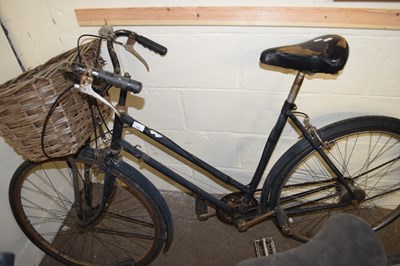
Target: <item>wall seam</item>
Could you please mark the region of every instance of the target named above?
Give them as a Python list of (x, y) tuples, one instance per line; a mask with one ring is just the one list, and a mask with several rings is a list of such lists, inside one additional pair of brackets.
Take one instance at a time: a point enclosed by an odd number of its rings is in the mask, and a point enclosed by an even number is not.
[(22, 71), (22, 72), (26, 72), (26, 69), (22, 63), (22, 62), (19, 57), (12, 42), (12, 41), (9, 36), (7, 28), (5, 26), (0, 17), (0, 24), (3, 31), (11, 48), (16, 59)]

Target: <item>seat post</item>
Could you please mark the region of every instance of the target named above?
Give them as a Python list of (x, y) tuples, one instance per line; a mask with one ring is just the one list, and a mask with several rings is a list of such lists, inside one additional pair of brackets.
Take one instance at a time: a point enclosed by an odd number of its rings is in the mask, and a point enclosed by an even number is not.
[(288, 103), (293, 104), (299, 92), (305, 76), (305, 73), (299, 71), (294, 81), (290, 92), (288, 96), (287, 101)]

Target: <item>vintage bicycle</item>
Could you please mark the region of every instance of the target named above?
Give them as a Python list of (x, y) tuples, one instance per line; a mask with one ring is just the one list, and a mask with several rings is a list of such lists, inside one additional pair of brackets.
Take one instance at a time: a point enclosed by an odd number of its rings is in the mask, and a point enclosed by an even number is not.
[[(143, 84), (130, 78), (129, 74), (122, 75), (118, 57), (114, 49), (114, 44), (122, 45), (141, 59), (133, 49), (133, 44), (138, 43), (158, 54), (164, 55), (168, 52), (165, 47), (139, 34), (126, 30), (116, 30), (98, 38), (106, 41), (114, 73), (81, 62), (66, 65), (62, 70), (75, 84), (74, 89), (92, 97), (91, 108), (96, 109), (97, 103), (107, 104), (116, 113), (111, 129), (106, 128), (100, 112), (94, 112), (93, 123), (102, 124), (94, 134), (95, 141), (87, 142), (75, 154), (36, 162), (27, 160), (19, 166), (12, 178), (9, 191), (10, 204), (16, 220), (29, 239), (44, 252), (61, 262), (70, 265), (78, 265), (131, 263), (137, 265), (149, 265), (162, 251), (167, 252), (173, 240), (173, 223), (169, 209), (161, 193), (142, 173), (126, 161), (124, 154), (128, 154), (190, 191), (196, 202), (196, 212), (201, 221), (215, 215), (223, 222), (236, 226), (239, 231), (244, 231), (268, 219), (274, 218), (284, 234), (305, 242), (315, 235), (325, 220), (335, 212), (347, 212), (363, 217), (374, 230), (381, 229), (396, 219), (400, 213), (400, 120), (392, 117), (376, 116), (362, 116), (339, 121), (318, 129), (311, 123), (308, 115), (297, 110), (295, 102), (305, 76), (319, 73), (336, 74), (344, 68), (349, 54), (348, 42), (343, 37), (336, 35), (325, 35), (300, 44), (268, 49), (261, 53), (260, 63), (298, 71), (294, 82), (277, 118), (276, 123), (267, 139), (261, 158), (252, 178), (245, 185), (185, 150), (166, 136), (132, 117), (127, 111), (126, 102), (129, 92), (139, 94)], [(174, 154), (184, 163), (206, 173), (214, 179), (225, 184), (233, 192), (219, 197), (193, 183), (176, 171), (167, 167), (141, 150), (140, 146), (128, 142), (123, 136), (125, 129), (131, 130)], [(281, 156), (269, 172), (263, 184), (261, 180), (285, 125), (288, 121), (300, 135), (299, 140)], [(114, 108), (104, 97), (111, 86), (119, 88), (118, 104)], [(127, 38), (126, 44), (119, 42), (118, 38)], [(104, 140), (105, 144), (97, 145), (99, 139)]]

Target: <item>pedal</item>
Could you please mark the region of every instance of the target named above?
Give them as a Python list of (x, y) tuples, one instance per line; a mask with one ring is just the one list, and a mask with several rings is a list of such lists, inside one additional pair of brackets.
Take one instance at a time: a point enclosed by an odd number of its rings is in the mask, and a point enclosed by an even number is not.
[(279, 206), (278, 205), (275, 209), (275, 215), (279, 226), (286, 235), (291, 236), (292, 234), (290, 223), (285, 211)]
[(216, 215), (215, 213), (209, 213), (208, 211), (208, 207), (204, 200), (199, 198), (200, 197), (196, 197), (195, 200), (195, 211), (200, 221), (204, 221)]
[(276, 250), (274, 242), (272, 237), (265, 237), (267, 238), (256, 239), (255, 238), (254, 243), (256, 254), (257, 257), (267, 256), (276, 254)]

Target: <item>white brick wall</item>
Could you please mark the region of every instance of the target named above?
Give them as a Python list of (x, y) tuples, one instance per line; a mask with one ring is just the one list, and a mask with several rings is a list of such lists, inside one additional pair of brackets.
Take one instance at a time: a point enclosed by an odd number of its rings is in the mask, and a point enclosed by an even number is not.
[[(328, 33), (340, 34), (347, 38), (350, 45), (350, 57), (344, 72), (336, 77), (317, 75), (307, 78), (298, 100), (299, 109), (310, 114), (315, 124), (321, 126), (341, 118), (366, 114), (383, 114), (400, 117), (400, 74), (399, 31), (342, 29), (258, 27), (132, 27), (127, 28), (149, 37), (168, 47), (168, 54), (163, 58), (137, 45), (137, 49), (150, 65), (151, 72), (147, 73), (142, 65), (130, 55), (121, 50), (123, 68), (144, 84), (143, 92), (129, 100), (130, 113), (140, 121), (164, 133), (185, 148), (243, 182), (249, 180), (263, 148), (265, 136), (270, 131), (294, 77), (290, 71), (278, 72), (259, 64), (259, 55), (266, 48), (300, 42)], [(73, 8), (97, 7), (149, 6), (148, 1), (138, 0), (102, 1), (74, 0), (52, 0), (22, 1), (2, 0), (0, 4), (0, 17), (7, 28), (24, 65), (28, 68), (33, 67), (75, 45), (76, 39), (81, 33), (96, 33), (98, 28), (78, 28)], [(158, 0), (150, 2), (152, 6), (191, 5), (251, 5), (340, 6), (386, 8), (400, 8), (399, 3), (340, 3), (327, 0), (314, 0), (300, 1), (295, 0), (209, 1), (181, 0), (175, 1)], [(36, 250), (27, 248), (24, 256), (21, 248), (23, 239), (13, 240), (13, 235), (4, 232), (19, 232), (13, 223), (9, 220), (1, 222), (0, 249), (18, 252), (18, 265), (32, 265), (31, 252)], [(135, 143), (139, 143), (145, 151), (188, 176), (202, 178), (195, 183), (208, 183), (207, 179), (185, 166), (178, 166), (178, 161), (133, 136), (128, 137)], [(12, 153), (0, 162), (0, 167), (7, 169), (7, 176), (0, 179), (2, 190), (0, 202), (8, 202), (6, 193), (9, 177), (15, 166), (9, 163), (19, 161), (18, 156)], [(294, 142), (297, 136), (290, 128), (286, 128), (282, 140), (282, 146), (273, 157), (273, 161)], [(144, 172), (160, 189), (175, 189), (171, 185), (154, 176), (150, 170), (144, 168)], [(0, 152), (10, 151), (9, 147), (0, 141)], [(10, 214), (7, 204), (1, 204), (1, 211)]]
[[(339, 76), (315, 75), (306, 79), (298, 100), (299, 109), (309, 113), (316, 125), (320, 126), (347, 117), (366, 114), (383, 114), (399, 117), (399, 92), (396, 88), (399, 78), (394, 72), (398, 67), (400, 54), (395, 51), (400, 36), (397, 31), (382, 31), (327, 29), (316, 29), (225, 27), (177, 28), (172, 27), (170, 35), (154, 33), (154, 39), (166, 44), (169, 49), (167, 56), (163, 58), (152, 55), (142, 48), (141, 53), (147, 58), (152, 69), (150, 73), (146, 73), (143, 67), (129, 57), (124, 58), (125, 69), (134, 69), (135, 77), (141, 77), (144, 85), (144, 105), (138, 110), (131, 108), (131, 112), (141, 121), (165, 133), (181, 145), (220, 169), (234, 172), (238, 170), (246, 172), (246, 176), (234, 175), (242, 180), (249, 180), (263, 148), (265, 138), (272, 126), (294, 78), (293, 73), (272, 72), (273, 68), (259, 65), (259, 55), (263, 49), (270, 47), (303, 41), (328, 32), (341, 34), (347, 38), (350, 44), (350, 58), (344, 71)], [(289, 147), (298, 135), (288, 128), (284, 134), (284, 148)], [(283, 148), (277, 151), (282, 154)]]

